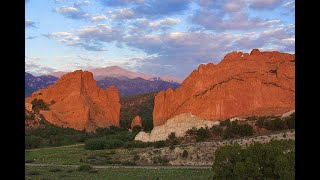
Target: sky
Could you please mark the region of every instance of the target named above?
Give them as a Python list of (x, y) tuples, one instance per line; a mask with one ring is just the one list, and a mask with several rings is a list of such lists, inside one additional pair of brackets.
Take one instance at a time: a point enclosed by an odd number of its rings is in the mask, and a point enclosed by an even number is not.
[(131, 71), (161, 76), (166, 75), (176, 76), (182, 80), (201, 64), (206, 64), (210, 62), (216, 64), (220, 62), (227, 53), (234, 51), (249, 52), (256, 47), (262, 51), (278, 51), (290, 53), (295, 53), (295, 2), (291, 0), (25, 0), (25, 70), (35, 75), (41, 75), (56, 71), (73, 71), (79, 69), (85, 70), (110, 66), (118, 66)]

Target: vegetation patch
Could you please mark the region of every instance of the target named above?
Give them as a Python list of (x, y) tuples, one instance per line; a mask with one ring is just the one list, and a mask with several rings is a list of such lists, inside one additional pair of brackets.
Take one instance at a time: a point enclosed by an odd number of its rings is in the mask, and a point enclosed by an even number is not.
[(259, 143), (255, 143), (243, 149), (239, 144), (229, 145), (218, 148), (215, 153), (214, 163), (212, 168), (213, 172), (213, 179), (295, 179), (295, 144), (293, 140), (275, 140), (265, 144)]
[(77, 169), (78, 171), (82, 171), (87, 172), (93, 169), (94, 168), (90, 165), (84, 164), (86, 165), (80, 165)]

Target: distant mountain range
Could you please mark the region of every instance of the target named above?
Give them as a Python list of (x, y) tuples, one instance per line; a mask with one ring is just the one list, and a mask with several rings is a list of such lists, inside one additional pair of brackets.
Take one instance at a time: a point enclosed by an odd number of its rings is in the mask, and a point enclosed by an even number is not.
[[(177, 78), (169, 76), (158, 77), (151, 75), (139, 73), (131, 72), (116, 66), (112, 66), (110, 67), (93, 69), (88, 71), (92, 72), (97, 83), (100, 88), (105, 89), (111, 86), (114, 86), (118, 89), (120, 96), (125, 96), (141, 94), (152, 92), (156, 92), (168, 89), (169, 88), (175, 89), (179, 87), (181, 81)], [(27, 97), (37, 90), (45, 88), (53, 84), (63, 75), (69, 72), (63, 72), (55, 72), (48, 75), (44, 75), (36, 77), (29, 73), (25, 73), (25, 97)]]
[[(180, 83), (183, 82), (179, 79), (173, 76), (157, 76), (146, 74), (129, 71), (117, 66), (111, 66), (103, 68), (98, 68), (86, 70), (92, 72), (96, 81), (103, 79), (106, 77), (113, 77), (118, 79), (127, 78), (131, 79), (140, 78), (147, 80), (160, 80), (170, 82)], [(54, 76), (59, 78), (63, 75), (68, 73), (70, 72), (56, 71), (58, 72), (49, 73), (48, 75)]]
[(113, 85), (118, 89), (120, 96), (125, 96), (132, 95), (143, 94), (151, 92), (156, 92), (170, 88), (175, 89), (179, 87), (180, 85), (179, 83), (171, 82), (164, 81), (160, 79), (148, 80), (141, 78), (140, 77), (132, 79), (126, 78), (121, 78), (121, 79), (113, 77), (104, 77), (106, 78), (97, 81), (97, 84), (100, 88), (105, 89)]
[(33, 92), (37, 91), (37, 90), (45, 88), (55, 83), (58, 79), (57, 77), (49, 75), (44, 75), (36, 77), (29, 73), (25, 72), (25, 97), (26, 97), (30, 96)]

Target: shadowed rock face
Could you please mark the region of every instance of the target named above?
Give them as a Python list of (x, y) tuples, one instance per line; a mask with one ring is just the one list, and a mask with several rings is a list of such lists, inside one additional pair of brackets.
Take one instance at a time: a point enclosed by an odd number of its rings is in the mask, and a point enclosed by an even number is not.
[(32, 96), (25, 99), (26, 103), (30, 103), (35, 99), (42, 99), (45, 103), (50, 104), (50, 110), (46, 111), (43, 110), (39, 113), (43, 114), (47, 121), (56, 125), (60, 126), (73, 128), (78, 130), (95, 131), (96, 128), (103, 127), (107, 127), (112, 125), (119, 126), (120, 106), (120, 99), (118, 91), (115, 87), (111, 87), (105, 90), (98, 88), (91, 72), (78, 70), (64, 75), (54, 84), (45, 89), (43, 89), (33, 93)]
[(136, 116), (133, 120), (132, 119), (131, 126), (130, 125), (131, 129), (135, 126), (138, 126), (143, 127), (142, 122), (142, 120), (140, 116)]
[(250, 54), (239, 52), (232, 52), (226, 55), (220, 63), (216, 65), (210, 63), (206, 65), (201, 65), (195, 70), (183, 81), (181, 86), (175, 90), (169, 89), (158, 93), (155, 98), (155, 104), (153, 114), (154, 126), (158, 126), (163, 124), (169, 119), (177, 115), (189, 112), (198, 117), (207, 120), (216, 121), (234, 117), (238, 117), (242, 118), (252, 116), (275, 115), (281, 115), (285, 112), (295, 109), (295, 55), (277, 52), (264, 52), (254, 49)]

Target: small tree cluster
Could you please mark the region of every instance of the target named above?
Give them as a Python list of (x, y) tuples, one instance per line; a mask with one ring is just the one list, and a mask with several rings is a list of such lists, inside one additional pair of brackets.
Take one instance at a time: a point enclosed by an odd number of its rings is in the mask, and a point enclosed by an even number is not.
[(265, 144), (257, 143), (250, 145), (247, 149), (242, 149), (239, 144), (231, 145), (224, 146), (217, 149), (215, 153), (213, 168), (212, 168), (214, 175), (213, 179), (295, 179), (295, 157), (294, 140), (276, 140)]
[(41, 99), (34, 99), (31, 103), (32, 105), (32, 109), (35, 110), (49, 110), (49, 108), (47, 104)]

